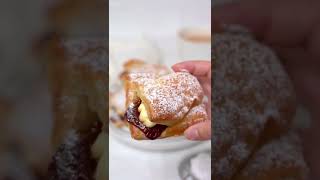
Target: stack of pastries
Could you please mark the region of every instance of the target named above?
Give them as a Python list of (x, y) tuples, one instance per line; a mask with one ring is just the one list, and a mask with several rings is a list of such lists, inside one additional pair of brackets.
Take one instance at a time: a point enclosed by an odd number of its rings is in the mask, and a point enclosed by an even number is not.
[(259, 179), (260, 180), (271, 179), (275, 180), (286, 179), (307, 179), (308, 171), (302, 152), (301, 143), (298, 135), (292, 128), (292, 121), (296, 111), (296, 103), (295, 94), (289, 78), (282, 67), (278, 58), (272, 50), (256, 41), (250, 34), (237, 27), (226, 27), (213, 34), (212, 55), (213, 63), (212, 108), (213, 117), (212, 156), (212, 173), (213, 179), (226, 180), (232, 179), (243, 180)]
[[(181, 135), (190, 126), (196, 123), (207, 120), (208, 118), (205, 108), (202, 88), (197, 79), (189, 73), (185, 72), (176, 73), (172, 72), (165, 66), (156, 64), (150, 64), (137, 60), (131, 60), (124, 64), (124, 72), (119, 76), (123, 83), (123, 87), (124, 91), (122, 91), (124, 97), (121, 107), (115, 108), (116, 109), (122, 108), (122, 119), (129, 127), (132, 138), (139, 140), (146, 139), (154, 140), (155, 139)], [(110, 107), (114, 106), (118, 103), (112, 103), (111, 100)]]

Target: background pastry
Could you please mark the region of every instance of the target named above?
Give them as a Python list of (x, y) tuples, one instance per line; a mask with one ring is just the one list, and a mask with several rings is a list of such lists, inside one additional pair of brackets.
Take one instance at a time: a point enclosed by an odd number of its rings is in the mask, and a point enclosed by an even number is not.
[[(53, 160), (50, 166), (49, 175), (51, 179), (68, 179), (80, 177), (83, 175), (90, 179), (94, 178), (98, 180), (107, 178), (107, 168), (106, 141), (108, 140), (107, 133), (108, 107), (107, 103), (108, 99), (108, 74), (107, 43), (106, 39), (94, 38), (63, 39), (56, 36), (51, 39), (48, 48), (48, 54), (51, 60), (48, 67), (51, 83), (51, 87), (53, 99), (54, 123), (53, 128), (52, 141), (54, 146), (54, 150)], [(82, 158), (76, 159), (81, 154)], [(68, 157), (70, 155), (75, 157)]]
[(125, 109), (125, 93), (124, 88), (119, 88), (119, 90), (115, 92), (110, 92), (109, 95), (109, 118), (110, 122), (114, 124), (116, 127), (121, 128), (127, 125), (124, 117)]
[[(113, 91), (122, 84), (119, 80), (119, 75), (125, 70), (123, 65), (131, 61), (145, 61), (144, 65), (145, 64), (157, 64), (161, 62), (162, 57), (162, 53), (153, 40), (147, 38), (142, 35), (135, 38), (128, 38), (130, 39), (124, 38), (119, 38), (113, 36), (110, 31), (109, 48), (109, 60), (110, 58), (109, 64), (111, 68), (109, 70), (109, 89)], [(135, 58), (137, 60), (131, 60)]]
[(212, 162), (213, 174), (213, 178), (221, 180), (226, 179), (230, 179), (248, 159), (253, 151), (262, 144), (285, 133), (289, 127), (295, 113), (296, 107), (294, 90), (288, 77), (274, 52), (267, 47), (257, 42), (251, 35), (241, 31), (229, 30), (226, 28), (223, 32), (213, 34), (212, 54), (213, 56), (213, 84), (212, 88), (214, 91), (212, 99), (213, 103), (213, 137), (212, 141), (213, 145), (213, 158)]
[(237, 180), (276, 180), (290, 179), (301, 180), (306, 180), (308, 176), (309, 171), (304, 159), (302, 151), (301, 140), (295, 133), (292, 132), (278, 139), (272, 141), (264, 145), (256, 152), (252, 156), (246, 165), (239, 173), (235, 178)]

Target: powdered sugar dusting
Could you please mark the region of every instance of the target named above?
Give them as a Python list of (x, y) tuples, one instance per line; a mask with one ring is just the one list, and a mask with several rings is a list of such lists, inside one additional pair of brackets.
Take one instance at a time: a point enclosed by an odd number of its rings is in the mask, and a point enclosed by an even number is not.
[(77, 64), (88, 65), (92, 70), (96, 71), (100, 71), (107, 72), (108, 70), (108, 51), (107, 47), (108, 43), (106, 40), (94, 38), (90, 38), (92, 39), (66, 39), (61, 41), (61, 46), (65, 49), (67, 54), (70, 59), (70, 63), (73, 64)]
[(156, 78), (156, 76), (150, 74), (146, 74), (130, 75), (133, 76), (140, 76), (132, 81), (139, 85), (138, 93), (140, 97), (152, 110), (150, 114), (152, 119), (156, 122), (158, 120), (166, 120), (170, 119), (172, 121), (181, 119), (187, 114), (190, 109), (191, 105), (201, 104), (203, 96), (203, 91), (198, 81), (195, 77), (188, 73), (182, 72), (177, 73), (173, 73)]
[(200, 104), (200, 105), (193, 107), (188, 113), (185, 118), (186, 119), (188, 119), (189, 117), (193, 118), (191, 117), (202, 117), (204, 121), (205, 120), (206, 120), (210, 119), (208, 117), (208, 113), (207, 115), (205, 104)]
[[(288, 135), (283, 137), (268, 144), (263, 146), (257, 153), (255, 153), (251, 161), (249, 161), (248, 165), (244, 168), (242, 172), (242, 176), (247, 177), (256, 177), (261, 176), (265, 173), (272, 169), (277, 169), (288, 170), (294, 171), (292, 175), (297, 178), (295, 174), (297, 173), (300, 177), (297, 179), (307, 179), (308, 169), (303, 157), (300, 140), (299, 137), (293, 134)], [(301, 171), (298, 173), (295, 171)]]
[(70, 162), (75, 162), (77, 161), (74, 156), (72, 150), (75, 146), (76, 147), (79, 141), (79, 138), (75, 131), (70, 131), (68, 135), (65, 137), (67, 137), (65, 140), (65, 146), (66, 150), (64, 152), (66, 153), (62, 155), (64, 156), (56, 156), (56, 162), (58, 167), (64, 167), (62, 168), (57, 168), (57, 173), (59, 177), (72, 177), (76, 172), (71, 168), (69, 169), (70, 166), (69, 165)]
[(127, 75), (131, 73), (151, 73), (160, 75), (164, 75), (169, 73), (171, 72), (169, 68), (167, 66), (159, 64), (150, 64), (145, 62), (141, 60), (132, 59), (123, 64), (124, 70), (125, 71), (121, 73)]
[[(53, 162), (50, 167), (49, 170), (50, 175), (50, 179), (54, 180), (55, 179), (79, 179), (90, 180), (91, 178), (92, 177), (88, 177), (88, 170), (75, 168), (79, 166), (79, 163), (84, 163), (79, 160), (86, 156), (86, 154), (82, 154), (82, 157), (80, 158), (81, 153), (85, 153), (85, 151), (81, 150), (76, 150), (82, 148), (83, 148), (81, 142), (80, 138), (77, 133), (73, 130), (71, 130), (67, 135), (65, 140), (56, 153), (53, 158)], [(85, 168), (85, 165), (81, 166)], [(81, 170), (85, 170), (86, 171), (81, 171)]]
[[(275, 54), (267, 47), (256, 42), (251, 36), (244, 33), (237, 33), (233, 32), (227, 32), (220, 34), (214, 34), (212, 47), (213, 59), (213, 87), (214, 93), (212, 94), (213, 106), (213, 119), (214, 123), (213, 130), (213, 166), (214, 176), (218, 179), (228, 179), (234, 174), (236, 170), (248, 157), (252, 151), (259, 136), (262, 132), (268, 119), (272, 118), (280, 125), (286, 126), (289, 121), (284, 110), (290, 104), (294, 104), (294, 92), (288, 77), (284, 71)], [(251, 137), (250, 143), (247, 138)]]

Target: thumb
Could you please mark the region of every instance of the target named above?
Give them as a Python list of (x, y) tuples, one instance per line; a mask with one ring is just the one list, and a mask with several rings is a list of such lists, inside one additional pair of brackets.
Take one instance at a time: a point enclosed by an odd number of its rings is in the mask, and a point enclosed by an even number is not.
[(187, 129), (184, 133), (185, 137), (190, 140), (207, 140), (211, 139), (211, 121), (206, 121), (199, 123), (192, 126)]

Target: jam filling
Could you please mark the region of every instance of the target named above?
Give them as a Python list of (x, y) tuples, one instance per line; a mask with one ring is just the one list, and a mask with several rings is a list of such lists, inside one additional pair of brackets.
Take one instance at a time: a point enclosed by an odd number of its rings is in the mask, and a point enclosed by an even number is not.
[(125, 115), (127, 121), (139, 129), (144, 133), (147, 138), (153, 140), (158, 138), (167, 127), (166, 125), (156, 124), (156, 125), (152, 127), (148, 127), (142, 123), (139, 119), (140, 112), (138, 110), (139, 105), (140, 107), (141, 101), (140, 99), (139, 101), (130, 106), (129, 107), (126, 112)]

